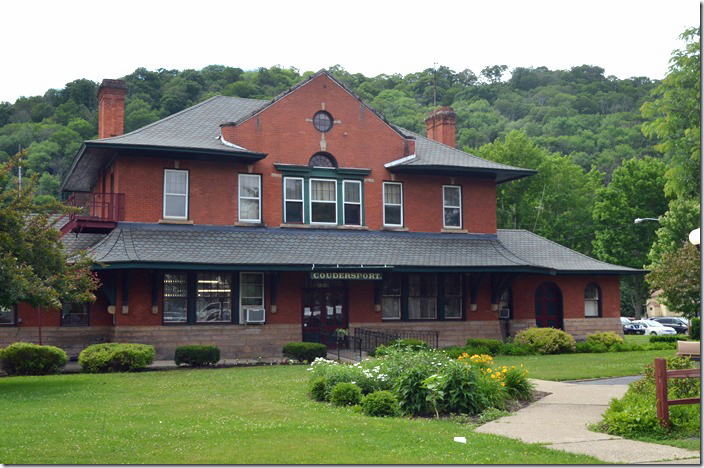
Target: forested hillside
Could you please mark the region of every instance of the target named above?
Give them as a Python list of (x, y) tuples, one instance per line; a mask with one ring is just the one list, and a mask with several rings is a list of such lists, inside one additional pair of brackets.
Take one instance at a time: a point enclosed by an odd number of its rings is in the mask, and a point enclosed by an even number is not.
[[(329, 69), (348, 88), (394, 124), (425, 135), (424, 117), (435, 105), (452, 106), (457, 114), (457, 146), (480, 157), (540, 171), (538, 176), (499, 186), (498, 215), (500, 227), (528, 229), (574, 249), (613, 262), (636, 267), (657, 263), (660, 255), (679, 241), (685, 224), (680, 218), (698, 220), (699, 206), (699, 29), (688, 29), (683, 35), (683, 49), (674, 53), (669, 76), (660, 83), (643, 76), (624, 79), (604, 75), (602, 67), (582, 65), (566, 70), (550, 70), (544, 67), (510, 69), (505, 65), (489, 66), (477, 73), (470, 70), (454, 71), (442, 66), (409, 74), (380, 75), (373, 77), (349, 73), (337, 64)], [(24, 174), (37, 176), (36, 191), (37, 197), (59, 197), (58, 186), (83, 140), (97, 137), (97, 83), (79, 78), (60, 89), (50, 89), (42, 96), (22, 97), (14, 103), (0, 102), (0, 163), (24, 149)], [(235, 67), (212, 65), (199, 70), (148, 70), (141, 67), (125, 77), (128, 86), (125, 125), (127, 133), (216, 95), (271, 99), (314, 72), (276, 67), (246, 71)], [(656, 235), (657, 224), (633, 225), (634, 217), (660, 217), (676, 205), (680, 221), (661, 224), (679, 226), (675, 231)], [(642, 298), (642, 284), (635, 287), (633, 307), (638, 307), (637, 296)], [(667, 238), (670, 247), (664, 247), (655, 237)], [(650, 259), (646, 256), (655, 242)]]

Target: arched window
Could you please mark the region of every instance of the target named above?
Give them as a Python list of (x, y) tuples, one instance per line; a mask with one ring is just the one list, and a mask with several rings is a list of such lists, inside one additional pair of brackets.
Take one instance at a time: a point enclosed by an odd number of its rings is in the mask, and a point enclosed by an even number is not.
[(600, 289), (598, 285), (594, 283), (591, 283), (586, 286), (584, 293), (584, 303), (585, 317), (601, 317), (601, 293)]
[(332, 156), (326, 153), (316, 153), (310, 158), (308, 166), (312, 167), (335, 168), (337, 167), (336, 162)]

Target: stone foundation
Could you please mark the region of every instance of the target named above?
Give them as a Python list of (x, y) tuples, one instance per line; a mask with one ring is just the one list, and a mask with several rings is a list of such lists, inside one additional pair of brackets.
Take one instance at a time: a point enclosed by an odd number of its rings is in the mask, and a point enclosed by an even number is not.
[(438, 332), (438, 347), (455, 346), (453, 345), (464, 346), (468, 338), (479, 338), (502, 339), (500, 325), (498, 321), (462, 321), (452, 322), (448, 321), (427, 323), (423, 322), (392, 322), (387, 322), (350, 323), (350, 329), (358, 328), (381, 329), (412, 330), (432, 330)]
[[(78, 354), (89, 345), (113, 340), (112, 339), (112, 327), (108, 326), (102, 327), (41, 327), (41, 341), (43, 345), (49, 345), (58, 347), (64, 350), (67, 354), (69, 358), (77, 358)], [(36, 327), (4, 327), (0, 329), (0, 347), (5, 347), (15, 342), (26, 342), (39, 344), (39, 329)]]
[(613, 332), (620, 336), (623, 336), (622, 326), (619, 317), (610, 317), (606, 318), (596, 318), (564, 319), (564, 331), (572, 335), (578, 341), (582, 341), (586, 339), (586, 335), (598, 332), (607, 331)]
[[(272, 325), (260, 325), (187, 326), (144, 326), (92, 327), (42, 327), (42, 344), (56, 346), (65, 350), (69, 358), (77, 358), (78, 354), (89, 345), (102, 342), (125, 342), (147, 344), (155, 346), (157, 360), (168, 360), (173, 359), (176, 346), (185, 345), (214, 345), (220, 348), (222, 358), (228, 359), (245, 358), (261, 358), (281, 357), (281, 352), (284, 344), (293, 341), (301, 341), (301, 328), (299, 324), (287, 325)], [(15, 342), (39, 343), (39, 335), (37, 327), (0, 328), (0, 348)]]
[(176, 347), (186, 345), (214, 345), (219, 347), (223, 359), (280, 357), (284, 344), (294, 341), (301, 341), (301, 326), (297, 324), (278, 325), (274, 324), (266, 325), (225, 325), (219, 326), (211, 325), (189, 326), (148, 326), (114, 327), (113, 342), (129, 342), (149, 344), (156, 348), (156, 360), (168, 360), (173, 359)]

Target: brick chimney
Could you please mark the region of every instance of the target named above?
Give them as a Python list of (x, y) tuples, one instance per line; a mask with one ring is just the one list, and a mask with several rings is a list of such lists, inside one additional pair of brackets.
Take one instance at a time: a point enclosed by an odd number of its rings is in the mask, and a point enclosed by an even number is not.
[(98, 90), (99, 133), (98, 138), (100, 139), (112, 137), (124, 134), (124, 101), (127, 88), (125, 82), (121, 80), (104, 79), (101, 84)]
[(456, 143), (456, 137), (455, 133), (456, 123), (456, 115), (451, 107), (440, 107), (429, 113), (426, 120), (427, 130), (427, 138), (437, 141), (454, 148)]

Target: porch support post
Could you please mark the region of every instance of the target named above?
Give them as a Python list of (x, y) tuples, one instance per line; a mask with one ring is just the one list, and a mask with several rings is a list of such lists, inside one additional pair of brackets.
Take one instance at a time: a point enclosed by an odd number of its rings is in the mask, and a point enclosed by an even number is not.
[(485, 276), (485, 273), (477, 273), (479, 274), (472, 273), (470, 276), (470, 311), (476, 311), (477, 305), (477, 296), (481, 283)]
[(152, 299), (151, 310), (154, 315), (158, 314), (158, 300), (159, 292), (162, 281), (162, 272), (153, 269), (152, 274)]
[(128, 314), (129, 309), (128, 302), (129, 289), (130, 275), (130, 271), (126, 269), (123, 273), (122, 290), (122, 314), (124, 315)]
[(272, 314), (277, 312), (277, 298), (279, 278), (280, 272), (272, 272), (271, 276), (270, 287), (270, 305)]

